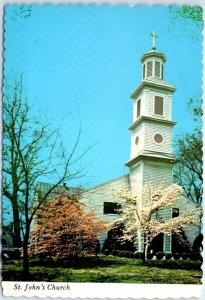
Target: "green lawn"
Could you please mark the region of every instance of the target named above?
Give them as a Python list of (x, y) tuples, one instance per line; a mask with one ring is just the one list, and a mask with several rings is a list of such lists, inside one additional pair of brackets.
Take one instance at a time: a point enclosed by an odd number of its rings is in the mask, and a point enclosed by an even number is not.
[[(73, 265), (66, 259), (57, 260), (53, 259), (46, 259), (42, 260), (36, 259), (31, 260), (30, 265), (30, 269), (31, 277), (27, 280), (31, 281), (64, 282), (110, 282), (117, 283), (156, 283), (179, 284), (201, 284), (201, 280), (198, 277), (203, 274), (200, 268), (200, 262), (182, 261), (150, 261), (145, 264), (139, 260), (109, 256), (108, 257), (100, 256), (98, 260), (94, 257), (90, 257), (80, 258), (78, 262)], [(6, 262), (3, 265), (2, 275), (4, 280), (22, 280), (22, 260)]]

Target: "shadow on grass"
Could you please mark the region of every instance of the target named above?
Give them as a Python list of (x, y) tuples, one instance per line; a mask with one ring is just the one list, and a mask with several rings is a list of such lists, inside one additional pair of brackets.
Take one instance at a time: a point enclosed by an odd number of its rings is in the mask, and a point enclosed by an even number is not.
[(139, 261), (133, 260), (122, 259), (118, 259), (114, 257), (102, 257), (87, 256), (85, 257), (79, 257), (74, 260), (67, 258), (62, 258), (56, 259), (50, 258), (38, 259), (34, 259), (30, 261), (30, 266), (42, 266), (46, 268), (64, 268), (83, 269), (90, 269), (98, 267), (104, 268), (117, 266), (126, 265), (130, 264), (130, 263), (138, 265), (140, 264)]
[(190, 270), (201, 270), (202, 264), (202, 262), (200, 261), (182, 260), (165, 260), (167, 261), (160, 260), (156, 261), (150, 260), (144, 263), (143, 262), (143, 266), (148, 267), (154, 267), (166, 269), (171, 269)]
[[(59, 281), (58, 278), (59, 277), (61, 276), (61, 272), (59, 272), (55, 269), (56, 270), (41, 270), (43, 269), (38, 270), (36, 269), (35, 271), (31, 271), (29, 276), (25, 277), (22, 270), (18, 271), (4, 270), (2, 272), (2, 280), (5, 281), (43, 281), (50, 282)], [(64, 280), (62, 281), (70, 281), (71, 275), (67, 270), (65, 275), (64, 273)]]

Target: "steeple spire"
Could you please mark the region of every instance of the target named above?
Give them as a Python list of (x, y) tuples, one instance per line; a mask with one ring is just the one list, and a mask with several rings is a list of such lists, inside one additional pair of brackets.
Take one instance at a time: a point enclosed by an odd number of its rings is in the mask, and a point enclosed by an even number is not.
[(155, 50), (156, 48), (156, 38), (158, 37), (156, 33), (154, 31), (150, 34), (152, 37), (152, 49)]

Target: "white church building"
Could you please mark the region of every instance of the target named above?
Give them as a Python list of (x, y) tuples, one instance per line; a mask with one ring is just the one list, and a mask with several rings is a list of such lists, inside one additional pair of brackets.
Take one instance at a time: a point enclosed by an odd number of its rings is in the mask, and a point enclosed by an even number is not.
[[(144, 53), (141, 58), (142, 68), (142, 81), (130, 96), (133, 101), (133, 119), (129, 129), (131, 133), (131, 140), (130, 159), (124, 164), (130, 169), (128, 174), (83, 191), (81, 201), (86, 205), (89, 210), (95, 210), (97, 218), (103, 219), (107, 221), (111, 224), (118, 220), (119, 216), (116, 210), (118, 202), (116, 198), (113, 198), (108, 195), (109, 191), (129, 185), (133, 193), (139, 193), (142, 189), (145, 182), (150, 182), (155, 183), (163, 181), (169, 184), (173, 184), (173, 167), (174, 157), (172, 153), (172, 128), (177, 124), (172, 119), (172, 97), (176, 89), (170, 84), (164, 81), (164, 66), (166, 62), (166, 56), (157, 50), (155, 44), (156, 34), (152, 32), (153, 44), (151, 51)], [(179, 213), (186, 209), (192, 209), (196, 208), (196, 204), (182, 196), (177, 207), (162, 209), (158, 211), (158, 216), (163, 219), (169, 219), (173, 217), (173, 210)], [(161, 248), (157, 249), (164, 253), (170, 253), (174, 251), (172, 244), (172, 236), (164, 234), (161, 237)], [(200, 228), (191, 227), (183, 230), (191, 247), (195, 239), (200, 232)], [(143, 252), (143, 245), (140, 239), (136, 251)], [(102, 247), (107, 236), (107, 233), (100, 237), (100, 243)], [(40, 189), (47, 189), (46, 184), (40, 183)]]
[[(129, 169), (129, 174), (123, 176), (96, 186), (85, 191), (84, 192), (81, 200), (91, 209), (95, 209), (98, 217), (112, 223), (118, 220), (119, 216), (116, 211), (117, 204), (117, 200), (108, 195), (109, 191), (129, 184), (133, 193), (139, 193), (142, 189), (144, 184), (149, 181), (155, 183), (163, 181), (169, 184), (173, 183), (173, 166), (174, 157), (172, 153), (172, 128), (177, 124), (172, 119), (172, 96), (176, 89), (170, 84), (164, 81), (164, 65), (166, 62), (166, 58), (164, 54), (157, 51), (155, 45), (156, 34), (152, 32), (153, 44), (151, 51), (144, 53), (141, 58), (142, 68), (142, 81), (130, 96), (133, 101), (133, 121), (129, 129), (131, 133), (131, 141), (130, 158), (125, 164)], [(190, 200), (182, 197), (177, 207), (173, 208), (179, 212), (185, 209), (194, 209), (197, 205)], [(172, 249), (172, 236), (164, 234), (163, 238), (161, 251), (165, 253), (170, 253), (175, 249)], [(194, 240), (201, 230), (198, 228), (183, 229), (189, 243), (191, 247)], [(160, 217), (164, 219), (169, 219), (173, 217), (173, 209), (168, 208), (159, 211)], [(139, 239), (137, 250), (143, 252), (143, 245)], [(100, 242), (102, 246), (106, 238), (106, 234), (100, 237)]]

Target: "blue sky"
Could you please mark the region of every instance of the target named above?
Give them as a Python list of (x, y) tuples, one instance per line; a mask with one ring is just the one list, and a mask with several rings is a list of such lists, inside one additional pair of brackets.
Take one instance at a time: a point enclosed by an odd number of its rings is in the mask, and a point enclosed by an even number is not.
[(125, 174), (129, 171), (124, 166), (130, 155), (130, 133), (127, 129), (132, 122), (132, 101), (129, 96), (141, 81), (141, 65), (140, 58), (144, 52), (151, 50), (152, 44), (150, 34), (153, 30), (157, 32), (157, 49), (165, 54), (167, 58), (167, 62), (165, 66), (165, 80), (178, 89), (173, 96), (173, 120), (177, 122), (174, 131), (174, 138), (179, 133), (192, 130), (193, 126), (192, 116), (186, 110), (186, 103), (190, 98), (201, 94), (202, 78), (202, 39), (201, 28), (195, 25), (192, 20), (174, 19), (166, 6), (140, 6), (130, 7), (121, 5), (115, 7), (107, 5), (33, 5), (30, 16), (26, 18), (15, 17), (16, 5), (7, 5), (5, 9), (4, 58), (4, 74), (9, 77), (11, 73), (22, 74), (29, 101), (33, 106), (33, 115), (43, 111), (52, 122), (54, 127), (58, 127), (61, 120), (63, 129), (62, 136), (64, 144), (69, 148), (75, 141), (79, 128), (82, 128), (79, 153), (88, 147), (94, 145), (92, 149), (83, 161), (85, 165), (89, 165), (86, 176), (76, 183), (86, 186), (92, 186)]

